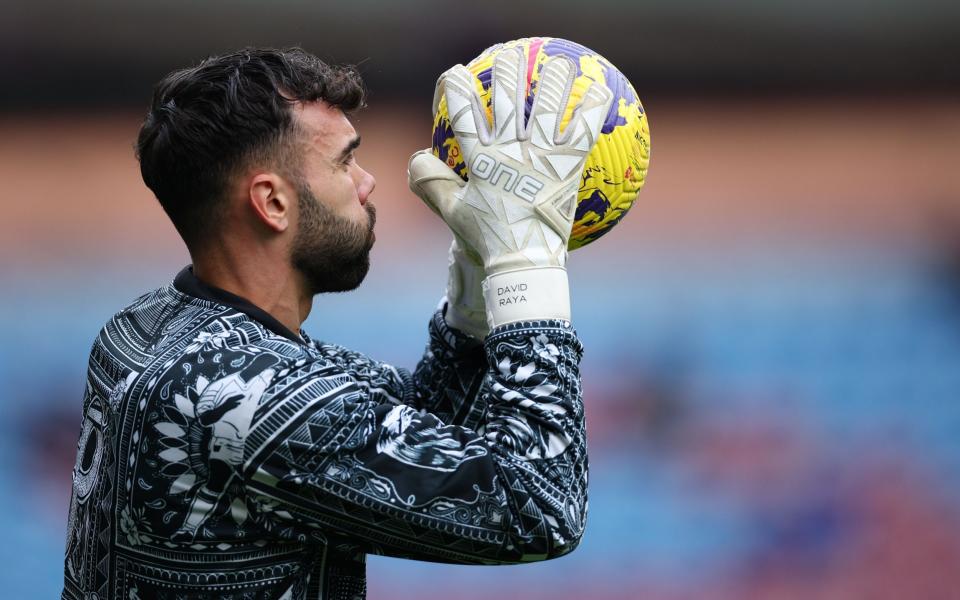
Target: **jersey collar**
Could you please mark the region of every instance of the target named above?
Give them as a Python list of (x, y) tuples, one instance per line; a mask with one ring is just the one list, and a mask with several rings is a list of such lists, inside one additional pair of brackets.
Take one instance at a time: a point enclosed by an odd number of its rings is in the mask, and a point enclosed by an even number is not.
[(268, 313), (242, 297), (217, 287), (207, 284), (194, 275), (191, 264), (181, 270), (175, 277), (173, 284), (178, 291), (191, 296), (227, 306), (247, 315), (258, 322), (271, 331), (299, 344), (304, 344), (304, 339), (293, 332)]

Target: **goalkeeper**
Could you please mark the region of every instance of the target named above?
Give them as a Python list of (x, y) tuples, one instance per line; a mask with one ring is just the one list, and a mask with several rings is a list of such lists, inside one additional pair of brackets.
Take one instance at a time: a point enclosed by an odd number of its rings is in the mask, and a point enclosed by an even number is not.
[(579, 369), (582, 347), (571, 325), (565, 262), (580, 173), (611, 101), (607, 88), (595, 84), (560, 132), (575, 67), (563, 56), (546, 62), (529, 119), (524, 119), (525, 75), (522, 53), (504, 52), (494, 64), (492, 126), (484, 113), (471, 74), (458, 64), (439, 79), (434, 105), (445, 96), (454, 130), (473, 174), (466, 184), (430, 153), (415, 153), (409, 164), (410, 188), (442, 218), (454, 235), (447, 293), (429, 323), (429, 346), (413, 373), (312, 338), (300, 328), (317, 293), (355, 289), (366, 275), (374, 234), (373, 177), (356, 162), (359, 136), (346, 116), (365, 102), (362, 84), (353, 70), (332, 67), (300, 50), (245, 49), (170, 74), (158, 84), (136, 145), (142, 175), (186, 244), (192, 262), (165, 286), (144, 295), (110, 319), (93, 343), (68, 523), (63, 598), (137, 599), (164, 598), (363, 598), (366, 553), (451, 563), (504, 564), (550, 559), (573, 551), (582, 536), (587, 510), (587, 461)]

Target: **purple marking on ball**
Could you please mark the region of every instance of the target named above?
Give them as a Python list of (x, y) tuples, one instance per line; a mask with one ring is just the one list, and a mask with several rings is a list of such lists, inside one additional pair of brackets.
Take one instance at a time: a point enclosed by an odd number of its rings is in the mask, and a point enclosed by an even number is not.
[(614, 99), (601, 130), (601, 134), (607, 134), (612, 132), (617, 126), (626, 125), (627, 122), (625, 118), (619, 115), (619, 102), (622, 98), (627, 106), (637, 101), (636, 96), (628, 82), (621, 72), (607, 62), (603, 66), (605, 80), (609, 88), (613, 93)]
[(603, 219), (611, 205), (603, 192), (598, 189), (592, 192), (590, 196), (578, 203), (575, 215), (575, 220), (580, 220), (589, 212), (593, 212), (601, 219)]
[(489, 90), (492, 83), (492, 67), (490, 67), (481, 71), (477, 74), (477, 78), (480, 80), (482, 87), (485, 91)]
[(613, 209), (618, 214), (606, 223), (602, 229), (584, 235), (584, 242), (592, 242), (603, 236), (612, 230), (614, 226), (618, 224), (623, 219), (626, 214), (626, 211), (621, 209)]
[(445, 143), (446, 140), (454, 137), (452, 126), (448, 119), (440, 119), (439, 125), (434, 129), (433, 133), (432, 146), (437, 149), (440, 159), (444, 161), (448, 160), (448, 148)]
[(637, 102), (637, 98), (633, 90), (625, 76), (615, 67), (603, 60), (602, 65), (606, 82), (618, 100), (623, 99), (627, 105)]
[[(434, 129), (433, 134), (432, 147), (436, 149), (438, 154), (438, 158), (446, 163), (449, 157), (449, 148), (445, 143), (447, 139), (455, 138), (451, 123), (446, 119), (441, 119), (439, 125)], [(467, 165), (462, 161), (451, 169), (466, 181), (467, 179)]]

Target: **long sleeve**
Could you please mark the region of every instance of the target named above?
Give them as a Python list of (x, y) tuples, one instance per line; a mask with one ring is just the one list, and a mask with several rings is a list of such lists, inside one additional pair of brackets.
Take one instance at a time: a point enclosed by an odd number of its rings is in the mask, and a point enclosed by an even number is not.
[(429, 412), (448, 424), (461, 425), (482, 432), (483, 419), (487, 409), (487, 394), (480, 393), (487, 374), (488, 365), (483, 343), (447, 325), (442, 309), (435, 312), (429, 323), (429, 343), (413, 374), (413, 405)]
[(429, 412), (445, 423), (477, 428), (486, 410), (485, 396), (479, 393), (487, 371), (487, 361), (482, 342), (465, 335), (446, 324), (442, 307), (434, 313), (429, 323), (429, 341), (422, 357), (412, 375), (407, 370), (374, 360), (361, 353), (333, 344), (316, 342), (311, 345), (331, 362), (341, 367), (367, 391), (371, 399), (394, 404), (406, 404), (418, 410)]
[[(257, 422), (245, 438), (243, 477), (256, 519), (294, 536), (346, 537), (360, 544), (365, 552), (444, 562), (475, 563), (507, 563), (540, 560), (565, 554), (577, 546), (585, 523), (587, 468), (584, 418), (578, 367), (583, 349), (574, 331), (559, 320), (510, 324), (493, 331), (483, 346), (487, 369), (477, 392), (487, 405), (476, 428), (446, 424), (433, 413), (417, 410), (407, 404), (384, 403), (339, 368), (298, 361), (283, 369), (264, 396), (277, 410)], [(417, 369), (422, 378), (443, 369), (440, 362)]]

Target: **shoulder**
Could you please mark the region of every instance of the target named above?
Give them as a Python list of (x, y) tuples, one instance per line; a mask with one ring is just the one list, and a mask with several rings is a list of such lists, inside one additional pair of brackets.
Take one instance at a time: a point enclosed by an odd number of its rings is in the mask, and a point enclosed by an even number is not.
[(274, 396), (280, 398), (294, 395), (319, 396), (335, 390), (348, 391), (355, 389), (355, 381), (348, 368), (336, 358), (337, 354), (320, 351), (313, 345), (298, 344), (253, 324), (259, 330), (255, 333), (249, 330), (252, 322), (244, 321), (221, 331), (200, 331), (178, 356), (181, 363), (179, 370), (194, 370), (208, 381), (230, 377), (245, 385), (254, 382), (266, 398)]
[(343, 388), (360, 371), (373, 365), (362, 355), (339, 346), (312, 342), (299, 343), (276, 333), (248, 315), (230, 307), (182, 293), (170, 284), (142, 295), (114, 315), (101, 330), (97, 343), (115, 361), (119, 358), (154, 384), (142, 388), (143, 392), (169, 397), (174, 391), (203, 390), (216, 381), (226, 390), (238, 386), (267, 394), (291, 394), (309, 383), (309, 390)]
[(322, 358), (333, 366), (342, 370), (351, 376), (365, 389), (371, 392), (384, 395), (384, 399), (396, 401), (404, 396), (412, 384), (410, 373), (406, 369), (396, 367), (388, 363), (376, 360), (363, 353), (346, 348), (340, 345), (322, 342), (311, 342), (312, 347), (319, 353)]

